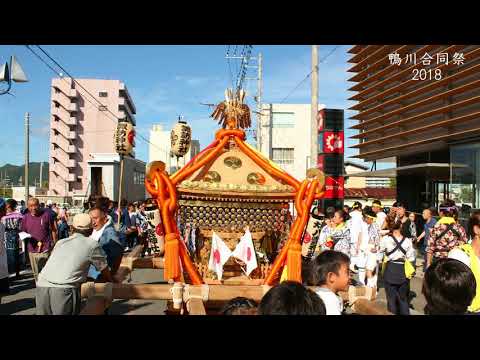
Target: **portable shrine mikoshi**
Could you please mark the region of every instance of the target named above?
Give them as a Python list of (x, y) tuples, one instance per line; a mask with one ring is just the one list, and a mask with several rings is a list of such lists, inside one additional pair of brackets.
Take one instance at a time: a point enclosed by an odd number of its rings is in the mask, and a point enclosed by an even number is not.
[[(204, 270), (205, 254), (200, 249), (197, 263), (190, 255), (180, 233), (180, 228), (189, 224), (199, 229), (199, 234), (207, 244), (213, 230), (221, 233), (230, 247), (234, 247), (246, 226), (250, 226), (257, 250), (263, 250), (264, 258), (274, 260), (271, 267), (262, 266), (267, 272), (258, 271), (255, 277), (270, 286), (279, 278), (282, 268), (287, 264), (287, 279), (301, 281), (301, 238), (307, 223), (313, 200), (323, 197), (324, 177), (320, 171), (314, 172), (301, 183), (247, 144), (244, 129), (250, 126), (250, 112), (247, 105), (243, 104), (244, 94), (242, 90), (234, 94), (227, 90), (226, 101), (219, 104), (212, 115), (223, 127), (215, 133), (215, 140), (180, 170), (169, 176), (165, 170), (165, 164), (161, 162), (150, 163), (147, 169), (146, 188), (153, 198), (157, 200), (165, 230), (165, 279), (176, 282), (183, 280), (195, 285), (208, 282), (208, 272)], [(290, 224), (287, 208), (293, 201), (296, 212), (296, 216)], [(282, 239), (285, 244), (276, 255), (275, 248)]]
[[(139, 258), (140, 250), (135, 249), (132, 255), (122, 260), (122, 271), (130, 271), (134, 268), (155, 268), (164, 270), (164, 278), (170, 284), (146, 284), (142, 285), (124, 284), (85, 284), (82, 288), (82, 296), (93, 298), (84, 313), (100, 313), (112, 298), (133, 299), (164, 299), (173, 300), (173, 309), (183, 309), (182, 302), (190, 314), (207, 314), (204, 305), (208, 300), (210, 310), (215, 302), (224, 302), (239, 295), (258, 300), (284, 275), (286, 279), (301, 282), (301, 241), (308, 222), (313, 201), (322, 198), (324, 191), (324, 174), (316, 169), (307, 172), (307, 178), (301, 182), (290, 175), (247, 144), (244, 129), (250, 127), (250, 109), (242, 102), (245, 95), (242, 90), (234, 94), (227, 89), (226, 100), (218, 105), (212, 115), (223, 127), (215, 133), (215, 140), (182, 168), (170, 176), (166, 171), (165, 164), (159, 161), (148, 164), (145, 182), (146, 188), (158, 205), (165, 234), (164, 257)], [(235, 247), (247, 226), (251, 231), (259, 266), (250, 276), (235, 276), (241, 273), (241, 266), (233, 258), (226, 263), (222, 280), (215, 279), (206, 264), (210, 254), (210, 243), (214, 230), (231, 250)], [(366, 306), (366, 313), (383, 313), (367, 302), (373, 296), (354, 289), (344, 296)], [(185, 239), (193, 233), (197, 241), (194, 249), (188, 248)], [(171, 136), (182, 148), (182, 136)], [(289, 209), (293, 203), (295, 216), (291, 216)]]

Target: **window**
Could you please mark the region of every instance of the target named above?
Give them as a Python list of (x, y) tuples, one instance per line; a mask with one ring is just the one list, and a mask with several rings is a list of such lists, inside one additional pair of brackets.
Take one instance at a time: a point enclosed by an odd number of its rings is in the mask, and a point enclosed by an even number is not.
[(273, 112), (272, 115), (272, 127), (275, 128), (294, 128), (295, 123), (294, 114), (293, 112)]
[(108, 93), (104, 91), (100, 92), (99, 93), (99, 97), (108, 97)]
[(272, 153), (273, 161), (279, 164), (293, 164), (294, 160), (294, 148), (274, 148), (272, 149), (273, 155)]
[(141, 172), (136, 171), (135, 170), (133, 175), (134, 180), (134, 184), (137, 185), (144, 185), (145, 179), (145, 174)]

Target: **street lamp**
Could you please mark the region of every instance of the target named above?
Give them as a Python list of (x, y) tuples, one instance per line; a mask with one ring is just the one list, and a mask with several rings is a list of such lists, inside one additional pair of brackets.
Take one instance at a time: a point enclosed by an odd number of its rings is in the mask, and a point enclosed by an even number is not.
[(16, 56), (11, 56), (10, 61), (10, 67), (6, 61), (0, 68), (0, 82), (7, 82), (7, 86), (6, 90), (0, 90), (0, 96), (9, 93), (12, 85), (12, 81), (19, 82), (29, 82), (22, 68), (15, 57)]

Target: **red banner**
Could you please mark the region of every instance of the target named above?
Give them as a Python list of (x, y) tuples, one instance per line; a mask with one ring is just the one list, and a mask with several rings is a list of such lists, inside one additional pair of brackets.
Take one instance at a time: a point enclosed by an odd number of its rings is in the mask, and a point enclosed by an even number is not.
[(324, 197), (327, 199), (343, 199), (344, 197), (344, 177), (326, 177), (325, 184), (325, 193)]
[(323, 149), (324, 153), (344, 153), (344, 134), (343, 132), (339, 132), (325, 131), (323, 134)]

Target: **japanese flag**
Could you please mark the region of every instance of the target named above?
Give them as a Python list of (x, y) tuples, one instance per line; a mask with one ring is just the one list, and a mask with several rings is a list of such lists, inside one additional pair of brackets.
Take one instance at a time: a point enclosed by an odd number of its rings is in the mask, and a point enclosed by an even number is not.
[(247, 230), (240, 240), (233, 252), (231, 255), (243, 261), (246, 265), (246, 275), (248, 276), (253, 270), (257, 268), (257, 263), (255, 251), (253, 242), (251, 234), (249, 230)]
[(213, 271), (215, 271), (220, 281), (222, 279), (223, 271), (223, 265), (225, 264), (232, 254), (231, 250), (230, 250), (219, 236), (213, 231), (212, 238), (212, 243), (209, 262), (208, 268)]

